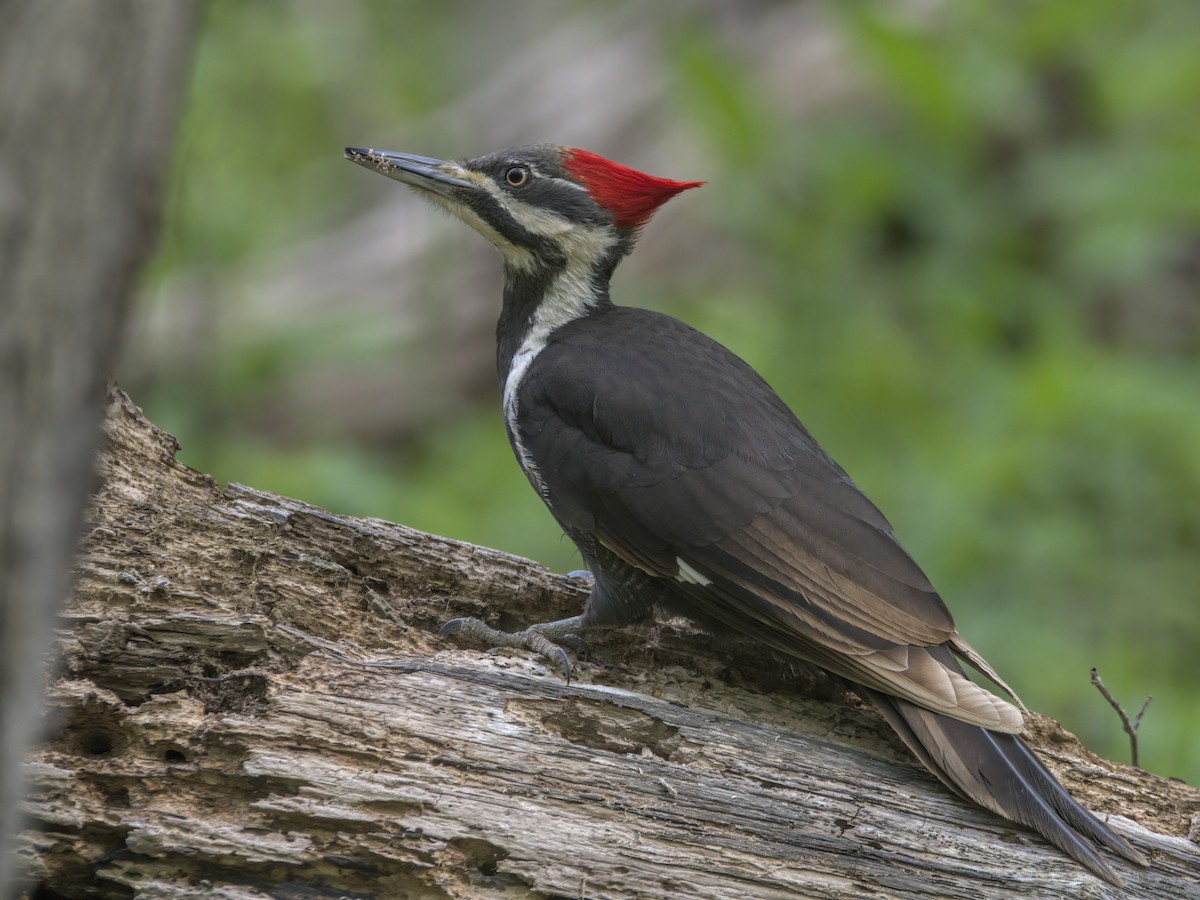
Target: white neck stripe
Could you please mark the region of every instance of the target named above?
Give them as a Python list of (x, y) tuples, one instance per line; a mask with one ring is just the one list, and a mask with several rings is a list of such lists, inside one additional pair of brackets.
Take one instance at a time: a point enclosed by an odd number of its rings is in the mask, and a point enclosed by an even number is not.
[(598, 302), (594, 274), (598, 266), (612, 251), (617, 239), (612, 233), (599, 228), (590, 229), (554, 216), (568, 226), (568, 230), (556, 236), (567, 260), (566, 266), (556, 274), (535, 309), (524, 337), (510, 364), (503, 388), (503, 410), (512, 443), (522, 467), (539, 493), (548, 501), (542, 480), (521, 439), (518, 426), (518, 394), (521, 383), (538, 354), (544, 349), (553, 333), (566, 324), (588, 314)]

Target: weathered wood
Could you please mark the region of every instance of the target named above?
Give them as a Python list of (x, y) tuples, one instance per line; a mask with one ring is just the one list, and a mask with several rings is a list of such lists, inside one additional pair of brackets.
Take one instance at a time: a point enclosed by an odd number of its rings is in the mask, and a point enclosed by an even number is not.
[[(452, 615), (479, 614), (506, 627), (575, 611), (584, 593), (578, 584), (527, 561), (383, 522), (336, 516), (298, 502), (235, 485), (224, 489), (174, 460), (175, 440), (146, 422), (124, 395), (112, 391), (102, 486), (94, 501), (75, 594), (60, 629), (60, 674), (50, 689), (50, 736), (29, 763), (36, 789), (26, 804), (39, 827), (25, 834), (24, 862), (47, 889), (66, 896), (121, 897), (619, 897), (1103, 897), (1120, 895), (1040, 840), (952, 797), (905, 753), (878, 719), (820, 674), (741, 646), (717, 646), (680, 624), (600, 635), (571, 685), (526, 652), (466, 650), (436, 637), (436, 626)], [(1200, 815), (1200, 791), (1093, 757), (1051, 720), (1038, 718), (1033, 739), (1056, 773), (1094, 810), (1124, 815), (1112, 824), (1155, 858), (1148, 871), (1116, 863), (1135, 897), (1194, 897), (1200, 889), (1200, 851), (1187, 831)]]
[(110, 370), (136, 278), (157, 237), (160, 200), (195, 30), (197, 4), (188, 0), (160, 3), (131, 0), (3, 0), (0, 4), (0, 895), (7, 896), (11, 882), (9, 849), (21, 789), (18, 778), (43, 688), (39, 663), (49, 642), (53, 615), (62, 604), (81, 517), (94, 481), (91, 466), (98, 438), (105, 377)]

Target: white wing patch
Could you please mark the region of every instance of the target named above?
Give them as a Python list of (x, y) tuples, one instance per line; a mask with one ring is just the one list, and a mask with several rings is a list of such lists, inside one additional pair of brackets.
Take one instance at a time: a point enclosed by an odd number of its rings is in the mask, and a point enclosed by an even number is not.
[(705, 586), (712, 584), (711, 580), (695, 569), (681, 558), (676, 558), (678, 573), (675, 577), (680, 582), (700, 585)]

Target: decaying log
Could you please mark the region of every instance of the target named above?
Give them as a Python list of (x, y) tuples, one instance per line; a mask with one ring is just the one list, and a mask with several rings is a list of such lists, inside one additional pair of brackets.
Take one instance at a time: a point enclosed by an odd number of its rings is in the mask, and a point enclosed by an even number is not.
[[(23, 835), (22, 863), (50, 897), (797, 897), (1120, 896), (1033, 835), (955, 799), (913, 761), (876, 717), (822, 675), (741, 645), (717, 645), (679, 623), (598, 636), (570, 684), (527, 652), (462, 648), (436, 637), (437, 625), (455, 615), (480, 615), (505, 627), (573, 613), (584, 595), (582, 587), (531, 562), (376, 520), (347, 518), (236, 484), (224, 488), (175, 460), (176, 444), (114, 388), (106, 424), (110, 439), (78, 569), (78, 587), (59, 629), (57, 675), (50, 688), (47, 738), (30, 760), (32, 828)], [(1031, 740), (1071, 790), (1154, 858), (1146, 871), (1116, 862), (1134, 897), (1196, 897), (1200, 884), (1199, 791), (1094, 757), (1052, 721), (1037, 717)]]

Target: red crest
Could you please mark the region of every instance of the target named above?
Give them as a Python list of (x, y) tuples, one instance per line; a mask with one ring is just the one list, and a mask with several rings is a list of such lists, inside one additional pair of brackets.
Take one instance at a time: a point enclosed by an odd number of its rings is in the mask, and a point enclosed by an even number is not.
[(703, 185), (703, 181), (679, 182), (648, 175), (584, 150), (566, 148), (563, 154), (563, 168), (590, 192), (594, 200), (613, 214), (615, 225), (625, 228), (638, 228), (646, 222), (658, 208), (680, 192)]

